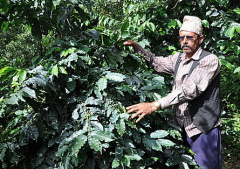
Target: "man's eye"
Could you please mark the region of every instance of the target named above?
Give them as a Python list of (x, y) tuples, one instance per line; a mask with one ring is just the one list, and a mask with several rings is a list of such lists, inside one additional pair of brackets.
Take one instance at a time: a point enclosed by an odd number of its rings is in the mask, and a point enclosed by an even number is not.
[(193, 40), (195, 38), (192, 36), (187, 36), (185, 37), (189, 40)]
[(178, 39), (179, 41), (183, 41), (185, 37), (186, 36), (179, 36)]
[(189, 41), (193, 41), (194, 37), (192, 36), (180, 36), (178, 38), (179, 41), (183, 41), (185, 38), (186, 37), (187, 40)]

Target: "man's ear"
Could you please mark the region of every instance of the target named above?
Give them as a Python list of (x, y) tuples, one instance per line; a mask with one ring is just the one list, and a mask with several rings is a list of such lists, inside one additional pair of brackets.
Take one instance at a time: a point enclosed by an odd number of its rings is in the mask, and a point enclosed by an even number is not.
[(201, 44), (203, 42), (204, 38), (204, 36), (202, 34), (199, 38), (199, 44)]

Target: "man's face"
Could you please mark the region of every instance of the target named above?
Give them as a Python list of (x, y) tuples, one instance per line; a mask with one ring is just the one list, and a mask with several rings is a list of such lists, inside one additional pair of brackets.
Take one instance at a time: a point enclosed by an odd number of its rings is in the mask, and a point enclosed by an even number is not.
[(181, 45), (182, 50), (187, 54), (194, 54), (198, 49), (200, 45), (203, 41), (204, 37), (198, 35), (193, 32), (184, 31), (180, 31), (179, 34), (179, 41)]

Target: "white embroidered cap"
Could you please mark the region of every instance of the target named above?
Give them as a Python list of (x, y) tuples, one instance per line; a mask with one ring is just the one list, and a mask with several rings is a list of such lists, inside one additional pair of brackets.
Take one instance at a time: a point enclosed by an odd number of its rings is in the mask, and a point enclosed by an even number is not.
[(202, 23), (201, 19), (195, 16), (190, 16), (186, 15), (188, 16), (184, 16), (183, 23), (179, 31), (187, 31), (194, 32), (199, 35), (202, 35), (203, 31)]

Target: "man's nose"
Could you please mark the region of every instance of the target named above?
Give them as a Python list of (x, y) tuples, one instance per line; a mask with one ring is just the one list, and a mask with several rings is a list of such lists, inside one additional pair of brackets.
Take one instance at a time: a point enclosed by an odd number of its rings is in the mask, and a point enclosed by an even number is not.
[(188, 43), (187, 37), (185, 36), (184, 35), (183, 43)]

